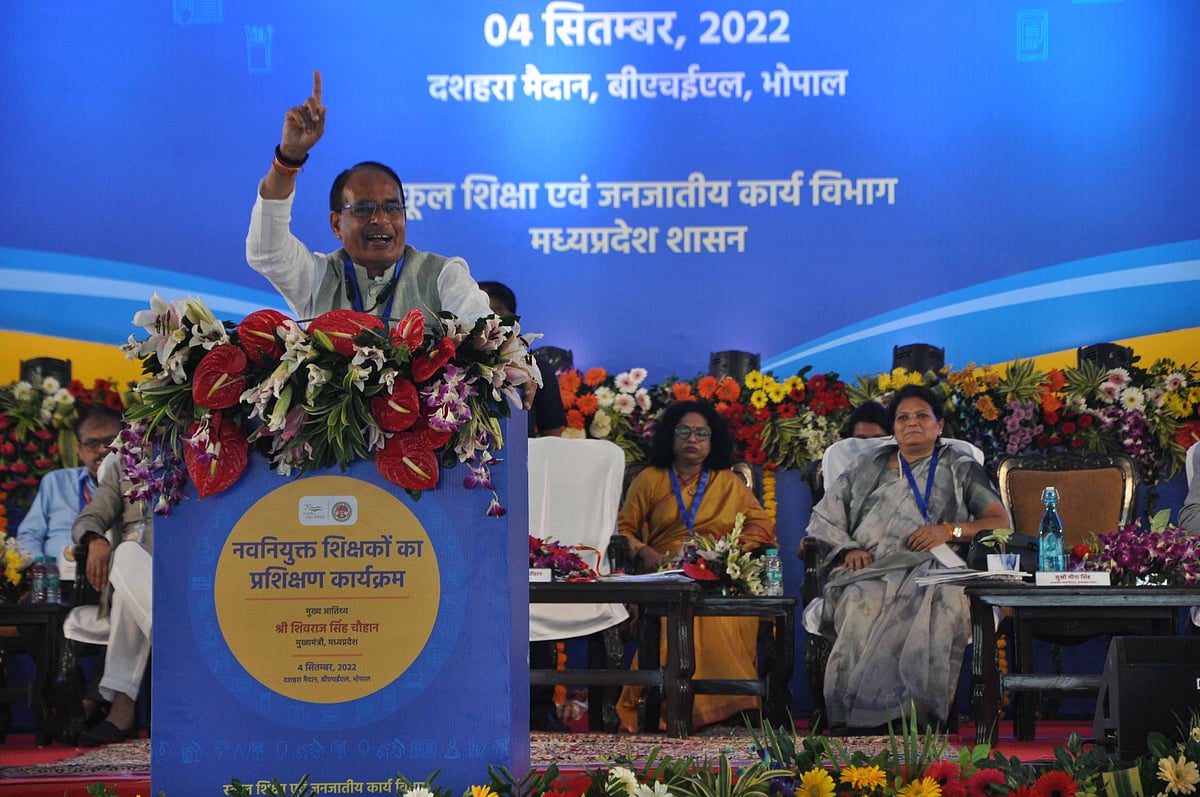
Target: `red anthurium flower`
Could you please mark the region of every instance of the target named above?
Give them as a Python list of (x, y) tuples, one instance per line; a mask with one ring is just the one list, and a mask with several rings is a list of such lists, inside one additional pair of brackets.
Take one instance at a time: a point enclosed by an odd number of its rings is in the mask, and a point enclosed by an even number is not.
[(390, 332), (390, 341), (395, 345), (406, 344), (411, 351), (415, 351), (420, 345), (424, 338), (424, 316), (420, 308), (413, 308), (396, 325)]
[(1071, 553), (1076, 559), (1083, 560), (1087, 559), (1091, 554), (1089, 547), (1085, 544), (1082, 543), (1075, 546), (1071, 549)]
[[(184, 457), (188, 474), (195, 485), (201, 499), (225, 490), (239, 479), (248, 462), (248, 444), (245, 432), (235, 423), (224, 423), (219, 411), (210, 417), (210, 430), (209, 445), (211, 452), (189, 440), (185, 446)], [(196, 423), (189, 429), (188, 438), (194, 437), (201, 424)]]
[(704, 559), (697, 560), (699, 561), (685, 563), (682, 568), (685, 575), (695, 580), (702, 581), (715, 581), (720, 580), (720, 576), (708, 567)]
[(262, 309), (247, 315), (238, 326), (239, 341), (248, 358), (258, 366), (269, 367), (279, 360), (283, 353), (283, 347), (276, 334), (276, 329), (288, 320), (286, 316), (276, 310)]
[(354, 356), (354, 338), (366, 330), (373, 330), (382, 334), (386, 329), (383, 321), (377, 317), (369, 314), (347, 309), (340, 309), (327, 312), (316, 318), (308, 325), (309, 332), (319, 340), (326, 342), (334, 351), (345, 356)]
[(388, 440), (383, 448), (376, 453), (376, 466), (382, 476), (389, 481), (407, 490), (427, 490), (436, 487), (439, 477), (439, 465), (436, 453), (416, 434), (410, 431), (398, 433)]
[(414, 379), (418, 382), (423, 382), (434, 376), (455, 354), (455, 344), (452, 338), (444, 337), (436, 341), (431, 349), (415, 357), (412, 363), (412, 371)]
[(417, 389), (410, 380), (398, 379), (394, 381), (391, 393), (383, 393), (371, 399), (371, 412), (381, 429), (392, 432), (400, 432), (410, 428), (420, 419), (421, 404)]
[(222, 409), (234, 406), (245, 389), (244, 381), (244, 372), (247, 366), (247, 356), (239, 347), (228, 344), (216, 347), (206, 354), (197, 366), (193, 378), (192, 392), (195, 405), (211, 409)]
[(417, 436), (430, 448), (437, 451), (447, 444), (452, 436), (452, 432), (430, 426), (427, 416), (422, 415), (411, 428), (411, 433)]

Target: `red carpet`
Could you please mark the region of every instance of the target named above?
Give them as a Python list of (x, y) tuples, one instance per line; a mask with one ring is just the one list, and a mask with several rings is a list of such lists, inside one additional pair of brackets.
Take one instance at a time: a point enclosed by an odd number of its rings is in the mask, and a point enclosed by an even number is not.
[[(150, 797), (149, 744), (147, 740), (106, 748), (107, 752), (58, 745), (37, 749), (30, 734), (11, 734), (0, 748), (0, 795), (10, 797), (87, 797), (87, 786), (102, 781), (112, 786), (120, 797)], [(631, 755), (635, 757), (656, 746), (669, 755), (683, 754), (684, 749), (724, 753), (734, 762), (749, 758), (741, 734), (729, 729), (716, 729), (682, 743), (658, 735), (536, 734), (530, 747), (535, 766), (544, 766), (548, 760), (559, 761), (564, 795), (578, 795), (588, 787), (587, 771), (608, 755)], [(1039, 739), (1021, 743), (1011, 739), (1011, 724), (1004, 728), (997, 748), (1007, 756), (1017, 755), (1025, 763), (1052, 760), (1054, 747), (1064, 743), (1072, 731), (1087, 739), (1092, 729), (1081, 721), (1067, 722), (1042, 721), (1038, 724)], [(951, 742), (963, 746), (973, 745), (973, 726), (964, 726), (960, 736), (951, 738)], [(38, 771), (29, 772), (25, 768), (39, 765)], [(672, 749), (674, 744), (680, 745), (679, 752)]]

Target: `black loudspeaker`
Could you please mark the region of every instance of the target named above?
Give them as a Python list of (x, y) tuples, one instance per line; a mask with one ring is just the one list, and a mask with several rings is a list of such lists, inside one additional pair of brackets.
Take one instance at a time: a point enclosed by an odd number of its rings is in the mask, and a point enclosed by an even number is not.
[(72, 380), (72, 365), (70, 360), (59, 359), (50, 357), (40, 357), (27, 360), (20, 361), (19, 368), (20, 380), (32, 383), (40, 383), (45, 377), (53, 377), (64, 387)]
[(1077, 349), (1077, 362), (1080, 366), (1086, 361), (1092, 362), (1104, 369), (1123, 368), (1129, 368), (1138, 358), (1134, 356), (1132, 348), (1111, 343), (1099, 343)]
[(1094, 718), (1093, 729), (1096, 745), (1118, 760), (1128, 761), (1148, 752), (1146, 737), (1155, 730), (1170, 739), (1179, 734), (1181, 725), (1186, 728), (1193, 711), (1200, 711), (1200, 637), (1125, 636), (1112, 638), (1109, 646)]
[(915, 343), (901, 346), (894, 346), (892, 369), (902, 368), (908, 371), (923, 374), (929, 371), (938, 372), (945, 364), (945, 348), (923, 343)]
[(719, 352), (710, 353), (709, 374), (718, 378), (729, 376), (741, 382), (750, 371), (757, 371), (760, 366), (760, 354), (735, 350), (728, 350)]

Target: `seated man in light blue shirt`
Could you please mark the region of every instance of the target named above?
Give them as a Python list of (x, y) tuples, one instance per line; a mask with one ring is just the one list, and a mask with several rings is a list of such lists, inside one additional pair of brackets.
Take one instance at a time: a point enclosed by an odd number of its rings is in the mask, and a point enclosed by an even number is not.
[(122, 426), (122, 414), (103, 405), (89, 405), (81, 408), (75, 428), (83, 466), (52, 471), (43, 477), (31, 507), (19, 525), (17, 537), (18, 543), (31, 557), (51, 557), (58, 562), (64, 590), (64, 601), (69, 601), (69, 588), (75, 579), (73, 555), (69, 558), (64, 555), (68, 548), (73, 548), (72, 529), (74, 521), (98, 487), (98, 469)]

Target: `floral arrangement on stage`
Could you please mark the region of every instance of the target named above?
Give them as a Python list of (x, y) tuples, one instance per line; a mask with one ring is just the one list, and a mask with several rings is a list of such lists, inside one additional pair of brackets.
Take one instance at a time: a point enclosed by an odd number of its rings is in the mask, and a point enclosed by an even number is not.
[(567, 545), (553, 540), (543, 540), (529, 534), (529, 568), (534, 569), (550, 569), (555, 581), (591, 581), (597, 578), (597, 571), (585, 562), (580, 555), (580, 550), (593, 551), (598, 558), (600, 554), (593, 549)]
[[(630, 464), (646, 460), (656, 418), (671, 401), (692, 398), (710, 401), (728, 419), (735, 442), (735, 456), (763, 466), (765, 490), (771, 491), (775, 469), (807, 470), (839, 436), (851, 410), (867, 400), (881, 398), (906, 383), (924, 383), (944, 398), (949, 433), (972, 442), (984, 451), (986, 464), (993, 474), (1003, 456), (1030, 451), (1125, 452), (1136, 460), (1143, 483), (1151, 486), (1181, 469), (1186, 448), (1200, 439), (1200, 367), (1159, 360), (1146, 367), (1133, 366), (1107, 369), (1085, 361), (1080, 367), (1040, 371), (1029, 361), (918, 373), (903, 370), (861, 375), (848, 384), (832, 373), (811, 375), (807, 367), (786, 378), (755, 370), (738, 379), (705, 374), (685, 380), (670, 376), (656, 384), (642, 367), (612, 374), (605, 369), (567, 370), (559, 375), (560, 391), (568, 418), (567, 436), (605, 438), (621, 445)], [(57, 445), (69, 411), (51, 411), (51, 418), (15, 433), (11, 397), (37, 392), (36, 417), (40, 418), (47, 393), (43, 386), (17, 384), (0, 388), (0, 485), (27, 506), (44, 471), (60, 465), (50, 449)], [(275, 378), (268, 384), (272, 392), (253, 401), (267, 425), (276, 426), (307, 399), (307, 391), (320, 388), (333, 355), (291, 321), (288, 359), (279, 359), (292, 388)], [(315, 425), (302, 433), (300, 444), (288, 445), (290, 425), (261, 432), (275, 446), (278, 466), (303, 468), (303, 463), (368, 450), (379, 438), (354, 401), (345, 406), (323, 405), (326, 417), (367, 422), (361, 435), (350, 431), (341, 440), (325, 439)], [(146, 470), (144, 492), (155, 497), (178, 494), (184, 465), (170, 460), (183, 447), (171, 446), (164, 461), (148, 454), (139, 428), (128, 443)], [(465, 382), (498, 373), (485, 361), (469, 365), (489, 374), (460, 378), (466, 333), (455, 326), (446, 330), (460, 348), (445, 386), (446, 398)], [(488, 453), (481, 447), (468, 459), (472, 483), (487, 486)], [(367, 372), (360, 395), (375, 389), (386, 374), (374, 359), (354, 364)], [(439, 448), (444, 464), (468, 435), (456, 434), (456, 442)], [(496, 324), (511, 341), (522, 336), (502, 318)], [(174, 342), (175, 359), (197, 347)], [(225, 324), (221, 332), (240, 340), (241, 328)], [(76, 397), (55, 385), (50, 394), (66, 400)], [(386, 358), (399, 344), (390, 337), (381, 351)], [(265, 379), (271, 376), (251, 361), (248, 368)], [(252, 313), (258, 324), (281, 320)], [(345, 366), (335, 362), (338, 378), (345, 379)], [(432, 427), (429, 418), (413, 425), (418, 428)], [(401, 370), (416, 362), (411, 351)], [(327, 389), (329, 394), (344, 387), (340, 382)], [(34, 460), (52, 463), (40, 470)], [(40, 453), (22, 451), (32, 444)]]
[(32, 557), (19, 547), (15, 536), (8, 534), (7, 513), (2, 503), (7, 499), (7, 494), (0, 491), (0, 602), (15, 603), (20, 595), (24, 571), (32, 561)]
[(1169, 523), (1169, 510), (1161, 510), (1152, 517), (1147, 527), (1139, 520), (1112, 533), (1100, 535), (1089, 534), (1085, 541), (1071, 549), (1071, 569), (1109, 571), (1114, 584), (1130, 586), (1141, 584), (1174, 585), (1189, 585), (1200, 584), (1200, 536), (1192, 534)]
[(740, 540), (746, 517), (738, 512), (732, 530), (726, 536), (695, 535), (681, 547), (679, 554), (673, 559), (664, 562), (661, 569), (682, 569), (683, 573), (703, 585), (707, 583), (719, 585), (722, 590), (730, 594), (764, 595), (761, 560), (743, 549)]
[(558, 375), (559, 388), (567, 418), (566, 437), (586, 437), (611, 440), (624, 450), (629, 461), (638, 461), (644, 458), (653, 430), (653, 423), (664, 405), (656, 400), (644, 383), (648, 372), (643, 368), (633, 368), (613, 376), (602, 368), (591, 368), (586, 373), (570, 369)]
[(646, 371), (637, 367), (613, 377), (600, 367), (583, 372), (574, 370), (559, 374), (560, 389), (571, 435), (613, 440), (625, 450), (630, 463), (646, 459), (656, 417), (673, 401), (696, 400), (710, 401), (729, 423), (738, 457), (772, 470), (779, 468), (803, 469), (811, 460), (819, 459), (826, 446), (838, 439), (851, 407), (845, 384), (833, 373), (806, 378), (808, 368), (779, 382), (772, 374), (753, 371), (740, 380), (727, 376), (702, 375), (686, 381), (671, 376), (661, 384), (646, 387)]
[(825, 448), (838, 439), (851, 408), (845, 385), (835, 373), (809, 375), (806, 369), (781, 381), (771, 374), (752, 370), (745, 376), (741, 384), (729, 377), (718, 378), (708, 375), (687, 382), (669, 381), (667, 388), (674, 400), (697, 399), (712, 401), (729, 424), (738, 457), (768, 468), (803, 469), (812, 461), (819, 459)]
[(121, 396), (109, 380), (96, 380), (92, 388), (86, 387), (76, 379), (64, 387), (55, 377), (46, 377), (35, 382), (21, 381), (0, 387), (0, 489), (6, 491), (18, 509), (27, 509), (32, 502), (42, 478), (47, 472), (79, 464), (74, 429), (79, 407), (88, 404), (100, 403), (120, 411), (124, 406)]
[(925, 384), (943, 398), (948, 434), (971, 441), (984, 452), (986, 465), (993, 475), (1004, 457), (1018, 453), (1066, 451), (1128, 453), (1138, 465), (1142, 482), (1151, 487), (1182, 469), (1186, 448), (1200, 440), (1200, 364), (1181, 365), (1163, 358), (1143, 368), (1135, 366), (1106, 369), (1087, 361), (1075, 368), (1037, 370), (1032, 361), (1017, 360), (1007, 364), (918, 373), (902, 369), (858, 376), (852, 384), (844, 383), (836, 373), (810, 375), (807, 366), (788, 378), (753, 370), (740, 379), (703, 374), (687, 381), (671, 377), (653, 385), (644, 369), (635, 368), (612, 377), (605, 369), (569, 370), (559, 375), (560, 390), (568, 418), (568, 435), (613, 440), (625, 450), (629, 464), (646, 460), (656, 418), (672, 401), (694, 399), (710, 401), (727, 420), (735, 441), (735, 456), (763, 466), (765, 490), (773, 491), (775, 470), (788, 469), (810, 472), (828, 445), (841, 437), (850, 412), (865, 401), (882, 399), (905, 384)]
[(898, 369), (886, 373), (861, 375), (849, 386), (834, 373), (809, 375), (806, 367), (787, 379), (753, 370), (740, 380), (704, 374), (687, 381), (669, 377), (660, 384), (648, 386), (644, 369), (632, 369), (613, 378), (602, 367), (560, 374), (560, 387), (573, 435), (616, 440), (626, 451), (630, 463), (645, 460), (655, 419), (672, 400), (710, 400), (728, 421), (735, 439), (735, 454), (770, 471), (780, 468), (801, 470), (820, 458), (826, 446), (839, 438), (851, 410), (866, 401), (881, 399), (905, 384), (926, 384), (944, 398), (949, 433), (979, 445), (993, 471), (1004, 456), (1030, 451), (1126, 452), (1137, 462), (1143, 482), (1152, 483), (1181, 469), (1185, 450), (1200, 438), (1200, 364), (1182, 365), (1163, 359), (1145, 367), (1105, 369), (1088, 361), (1075, 368), (1040, 371), (1029, 361), (1018, 360), (1008, 364), (919, 373)]
[[(157, 514), (165, 514), (181, 499), (185, 472), (202, 499), (230, 487), (246, 469), (249, 447), (258, 446), (281, 476), (339, 465), (343, 470), (353, 461), (372, 458), (383, 477), (416, 496), (438, 484), (441, 467), (465, 462), (469, 471), (463, 484), (491, 489), (490, 468), (503, 444), (498, 418), (509, 414), (508, 400), (519, 405), (521, 387), (535, 375), (527, 344), (537, 336), (521, 335), (515, 316), (485, 316), (469, 327), (443, 312), (437, 333), (427, 333), (421, 310), (412, 310), (391, 329), (377, 317), (349, 310), (333, 310), (303, 326), (273, 309), (254, 311), (237, 324), (217, 320), (201, 300), (191, 298), (168, 302), (155, 295), (150, 308), (133, 319), (149, 336), (125, 344), (126, 355), (142, 362), (145, 376), (134, 389), (140, 400), (125, 415), (130, 424), (118, 443), (132, 487), (130, 498), (151, 501)], [(494, 493), (488, 514), (504, 514)]]
[[(468, 787), (460, 797), (794, 797), (1069, 797), (1195, 794), (1200, 783), (1200, 719), (1194, 713), (1171, 739), (1159, 731), (1149, 734), (1148, 753), (1120, 770), (1092, 745), (1085, 746), (1076, 734), (1055, 749), (1053, 762), (1033, 767), (983, 745), (954, 749), (942, 734), (916, 731), (916, 722), (902, 719), (878, 752), (851, 750), (844, 739), (820, 735), (799, 736), (792, 730), (765, 725), (753, 740), (761, 760), (736, 767), (723, 752), (715, 761), (651, 753), (644, 762), (634, 762), (616, 752), (606, 765), (588, 767), (583, 777), (567, 777), (554, 763), (541, 772), (533, 770), (518, 778), (503, 767), (488, 767), (488, 783)], [(245, 784), (232, 780), (227, 795), (312, 795), (325, 787), (304, 777), (295, 784), (271, 783)], [(420, 781), (397, 774), (390, 793), (412, 797), (453, 797), (452, 790), (437, 783), (437, 772)], [(114, 795), (103, 786), (98, 785), (88, 793)]]

